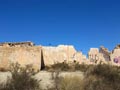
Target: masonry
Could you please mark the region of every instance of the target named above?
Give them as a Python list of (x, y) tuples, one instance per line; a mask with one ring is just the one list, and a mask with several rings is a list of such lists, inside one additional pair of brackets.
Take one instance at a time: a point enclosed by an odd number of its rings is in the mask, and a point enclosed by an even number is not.
[(97, 64), (102, 63), (120, 66), (120, 45), (117, 45), (113, 51), (111, 52), (106, 48), (103, 47), (103, 46), (99, 48), (90, 48), (90, 51), (88, 53), (88, 59), (81, 51), (79, 52), (76, 50), (75, 50), (74, 46), (70, 45), (59, 45), (54, 47), (52, 46), (38, 46), (33, 43), (34, 42), (27, 41), (29, 42), (10, 42), (0, 43), (0, 68), (10, 69), (9, 68), (12, 63), (19, 63), (21, 66), (32, 65), (35, 70), (40, 70), (45, 68), (45, 66), (48, 66), (57, 63), (67, 62), (68, 63), (73, 63), (74, 61), (79, 63), (80, 64), (84, 63), (85, 64)]
[(26, 65), (31, 65), (29, 64), (33, 65), (33, 68), (37, 70), (39, 70), (41, 66), (40, 67), (41, 63), (41, 46), (34, 46), (32, 42), (24, 42), (20, 43), (4, 43), (0, 44), (0, 68), (10, 69), (9, 68), (10, 64), (14, 63), (18, 63), (22, 66), (24, 67)]

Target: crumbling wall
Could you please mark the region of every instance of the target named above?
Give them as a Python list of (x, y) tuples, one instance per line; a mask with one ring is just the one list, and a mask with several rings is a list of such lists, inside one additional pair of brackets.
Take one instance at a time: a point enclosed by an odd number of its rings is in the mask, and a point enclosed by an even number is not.
[(106, 48), (103, 46), (101, 46), (99, 52), (102, 54), (105, 61), (110, 61), (110, 51)]
[(0, 47), (25, 47), (34, 46), (34, 43), (29, 41), (25, 42), (8, 42), (0, 43)]
[(100, 57), (99, 53), (99, 49), (97, 48), (90, 48), (90, 51), (88, 53), (88, 60), (89, 58), (90, 62), (94, 62), (93, 63), (97, 61), (95, 60), (99, 60), (99, 55)]
[(52, 65), (52, 64), (65, 62), (70, 63), (76, 61), (74, 62), (79, 62), (80, 64), (84, 63), (85, 64), (98, 64), (102, 62), (102, 63), (106, 63), (110, 62), (114, 65), (120, 65), (120, 45), (117, 45), (113, 51), (111, 53), (107, 48), (101, 47), (99, 48), (101, 49), (95, 48), (90, 48), (90, 51), (88, 53), (88, 60), (86, 57), (82, 52), (77, 52), (74, 47), (75, 46), (69, 45), (60, 45), (56, 47), (48, 46), (34, 46), (34, 43), (30, 42), (19, 42), (17, 43), (1, 43), (0, 46), (0, 68), (5, 68), (9, 69), (9, 65), (12, 63), (16, 63), (17, 62), (23, 66), (30, 64), (33, 65), (34, 69), (38, 70), (42, 69), (46, 66)]
[[(106, 63), (107, 63), (106, 60), (105, 56), (104, 58), (104, 53), (99, 51), (99, 49), (97, 48), (91, 48), (89, 52), (88, 53), (88, 58), (92, 64)], [(101, 49), (101, 51), (102, 51), (102, 50)]]
[(112, 63), (112, 65), (116, 65), (120, 66), (120, 49), (114, 49), (110, 56)]
[(33, 46), (35, 47), (0, 47), (0, 68), (4, 68), (9, 69), (9, 65), (12, 63), (16, 63), (16, 62), (20, 64), (22, 66), (28, 65), (30, 64), (34, 66), (32, 67), (36, 70), (40, 70), (41, 60), (41, 47), (37, 46)]
[(56, 47), (51, 47), (43, 46), (42, 48), (43, 52), (44, 60), (45, 65), (51, 65), (57, 63), (61, 63), (65, 61), (66, 62), (72, 62), (73, 60), (73, 56), (76, 52), (76, 51), (73, 46), (61, 45), (60, 45)]
[(113, 49), (120, 49), (120, 44), (116, 45), (117, 46)]
[(80, 52), (76, 52), (74, 55), (74, 60), (80, 64), (84, 64), (82, 63), (87, 64), (88, 64), (86, 56), (82, 54), (84, 53)]

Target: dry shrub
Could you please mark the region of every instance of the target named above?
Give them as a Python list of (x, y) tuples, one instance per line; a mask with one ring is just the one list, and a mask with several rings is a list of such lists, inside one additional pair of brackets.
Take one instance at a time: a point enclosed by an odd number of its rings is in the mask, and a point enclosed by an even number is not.
[[(101, 65), (100, 63), (99, 65), (91, 66), (87, 66), (87, 68), (84, 79), (83, 80), (79, 77), (72, 76), (70, 77), (71, 76), (66, 76), (63, 78), (59, 78), (58, 82), (59, 81), (58, 83), (57, 81), (57, 89), (56, 88), (52, 90), (119, 90), (120, 90), (120, 67), (112, 66), (104, 64)], [(84, 66), (80, 66), (82, 67), (78, 67), (79, 70), (84, 69), (84, 68)], [(86, 71), (84, 70), (82, 70), (84, 71)], [(58, 79), (57, 77), (56, 79)], [(85, 68), (86, 69), (86, 66)]]
[(82, 83), (83, 84), (82, 78), (78, 76), (67, 75), (63, 77), (61, 76), (60, 75), (61, 71), (57, 70), (58, 71), (52, 72), (51, 76), (53, 81), (54, 79), (54, 87), (47, 90), (84, 90), (82, 89), (83, 87)]
[(99, 65), (97, 65), (87, 70), (87, 72), (85, 76), (84, 83), (84, 90), (120, 90), (120, 83), (119, 85), (120, 81), (120, 74), (119, 70), (120, 68), (115, 66), (112, 66), (104, 64), (101, 65), (100, 63)]
[(61, 79), (60, 84), (60, 89), (58, 90), (83, 90), (83, 81), (80, 77), (76, 76), (65, 76), (65, 77)]
[(63, 62), (64, 63), (58, 63), (51, 65), (51, 68), (56, 71), (56, 70), (63, 71), (69, 71), (70, 69), (70, 67), (67, 63)]
[(93, 65), (89, 65), (83, 64), (75, 63), (74, 67), (76, 72), (77, 71), (79, 71), (77, 70), (84, 72), (86, 72), (89, 68), (93, 67)]
[(74, 63), (68, 64), (64, 62), (62, 63), (56, 63), (50, 66), (46, 66), (45, 70), (50, 71), (58, 71), (56, 70), (63, 71), (71, 71), (69, 72), (74, 71), (80, 71), (85, 72), (90, 68), (95, 66), (91, 65), (80, 64), (76, 62), (77, 63)]
[(0, 86), (0, 90), (40, 90), (39, 85), (39, 81), (38, 81), (32, 77), (35, 73), (32, 69), (32, 67), (31, 66), (27, 66), (23, 68), (24, 67), (20, 67), (20, 66), (17, 62), (16, 64), (12, 64), (11, 67), (11, 69), (12, 79), (9, 79), (6, 85), (5, 85), (1, 87)]

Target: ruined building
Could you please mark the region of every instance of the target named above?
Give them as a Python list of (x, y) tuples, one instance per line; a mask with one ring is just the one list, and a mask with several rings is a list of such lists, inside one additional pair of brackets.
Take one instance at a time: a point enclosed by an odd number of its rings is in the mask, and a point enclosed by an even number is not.
[(89, 52), (88, 53), (88, 58), (81, 52), (76, 51), (74, 47), (71, 45), (59, 45), (55, 47), (49, 46), (37, 46), (32, 42), (26, 42), (12, 43), (8, 42), (10, 43), (0, 43), (0, 68), (4, 68), (8, 69), (10, 64), (18, 62), (22, 66), (29, 65), (31, 64), (35, 70), (40, 70), (44, 68), (45, 66), (52, 65), (52, 64), (65, 62), (69, 63), (73, 63), (74, 61), (79, 63), (82, 64), (82, 63), (87, 64), (91, 64), (108, 63), (112, 65), (116, 65), (119, 66), (120, 64), (120, 48), (118, 48), (118, 46), (111, 52), (107, 49), (102, 46), (100, 49), (96, 48), (91, 48)]
[(23, 66), (30, 64), (32, 64), (35, 69), (39, 69), (38, 68), (40, 69), (41, 61), (40, 62), (41, 58), (41, 54), (40, 56), (41, 50), (41, 46), (33, 46), (35, 45), (31, 42), (22, 42), (20, 43), (1, 43), (0, 46), (0, 68), (4, 68), (8, 69), (10, 64), (12, 63), (16, 63), (17, 62)]

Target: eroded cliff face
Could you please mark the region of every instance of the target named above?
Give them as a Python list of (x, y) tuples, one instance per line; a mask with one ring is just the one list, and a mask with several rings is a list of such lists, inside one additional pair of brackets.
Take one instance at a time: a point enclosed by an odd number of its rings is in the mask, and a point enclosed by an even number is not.
[(21, 66), (30, 65), (30, 64), (34, 66), (32, 67), (36, 70), (40, 70), (41, 60), (41, 54), (40, 56), (41, 51), (41, 47), (37, 46), (33, 46), (35, 47), (0, 47), (0, 67), (3, 68), (9, 69), (9, 65), (12, 63), (16, 63), (16, 62), (20, 64)]

